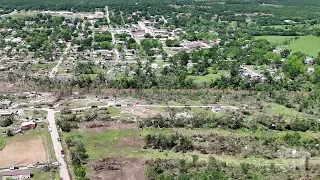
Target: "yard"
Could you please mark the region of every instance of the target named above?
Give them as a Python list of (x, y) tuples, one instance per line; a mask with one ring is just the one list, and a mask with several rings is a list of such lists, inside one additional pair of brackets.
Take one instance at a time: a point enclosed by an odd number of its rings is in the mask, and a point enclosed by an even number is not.
[(59, 178), (58, 172), (41, 172), (37, 169), (34, 169), (33, 171), (32, 169), (33, 177), (29, 179), (33, 180), (42, 180), (57, 179)]
[(222, 74), (223, 73), (219, 72), (216, 74), (208, 74), (204, 76), (188, 76), (187, 79), (193, 79), (195, 83), (199, 83), (198, 84), (206, 82), (204, 83), (211, 83), (209, 82), (214, 81), (222, 76)]

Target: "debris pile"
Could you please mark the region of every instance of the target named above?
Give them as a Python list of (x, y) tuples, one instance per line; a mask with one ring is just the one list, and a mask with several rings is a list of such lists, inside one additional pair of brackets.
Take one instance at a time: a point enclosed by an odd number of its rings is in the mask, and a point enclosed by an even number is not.
[(86, 128), (98, 128), (104, 126), (102, 123), (94, 123), (96, 122), (86, 125)]
[(117, 158), (109, 157), (108, 158), (104, 158), (99, 160), (99, 162), (93, 165), (92, 168), (92, 169), (96, 171), (107, 170), (118, 170), (120, 169), (122, 164), (121, 163)]

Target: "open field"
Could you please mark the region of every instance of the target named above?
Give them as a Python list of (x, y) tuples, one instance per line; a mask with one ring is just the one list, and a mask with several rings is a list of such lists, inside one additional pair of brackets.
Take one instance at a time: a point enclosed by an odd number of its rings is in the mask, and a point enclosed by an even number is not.
[[(289, 49), (292, 49), (293, 53), (294, 52), (300, 51), (310, 56), (315, 57), (316, 57), (319, 51), (320, 47), (320, 38), (315, 36), (299, 36), (298, 40), (291, 41), (289, 45)], [(277, 44), (282, 44), (285, 40), (289, 40), (290, 38), (294, 38), (294, 36), (256, 36), (255, 39), (265, 39), (272, 43)]]
[(49, 70), (47, 69), (51, 69), (57, 64), (54, 62), (48, 62), (46, 63), (39, 64), (41, 63), (39, 63), (32, 66), (32, 70), (37, 70), (44, 69)]
[(186, 78), (190, 79), (194, 79), (194, 82), (197, 83), (205, 83), (203, 82), (210, 83), (212, 81), (214, 81), (222, 76), (222, 73), (219, 73), (215, 74), (208, 74), (204, 76), (189, 76)]
[(0, 150), (0, 168), (3, 168), (15, 165), (16, 166), (23, 166), (31, 164), (35, 164), (39, 162), (42, 163), (46, 161), (46, 152), (41, 135), (37, 132), (28, 132), (30, 133), (19, 135), (17, 135), (11, 138), (9, 138), (7, 143), (5, 147), (1, 152)]
[[(249, 131), (239, 130), (232, 132), (220, 129), (168, 129), (148, 128), (141, 130), (135, 129), (134, 126), (130, 126), (120, 123), (112, 123), (112, 126), (93, 129), (86, 129), (76, 130), (70, 133), (66, 133), (65, 136), (70, 137), (75, 140), (81, 140), (84, 144), (88, 153), (90, 162), (96, 161), (98, 159), (109, 157), (114, 157), (137, 158), (144, 160), (154, 158), (185, 158), (191, 160), (192, 155), (197, 154), (201, 160), (207, 161), (210, 156), (214, 156), (216, 158), (229, 164), (252, 163), (257, 165), (275, 163), (289, 165), (303, 165), (303, 159), (277, 158), (268, 160), (260, 157), (247, 157), (247, 158), (229, 155), (207, 154), (203, 154), (196, 151), (195, 152), (177, 153), (167, 150), (160, 151), (155, 149), (143, 149), (144, 143), (143, 139), (148, 134), (156, 134), (160, 133), (168, 135), (178, 133), (184, 134), (190, 136), (198, 134), (209, 135), (212, 133), (217, 133), (223, 136), (231, 136), (247, 137), (245, 136), (262, 137), (267, 135), (264, 132), (258, 131), (254, 133)], [(319, 136), (315, 134), (305, 133), (301, 133), (301, 137), (308, 138)], [(281, 137), (285, 135), (283, 131), (282, 133), (267, 133), (271, 137)]]
[(302, 52), (310, 56), (315, 57), (317, 56), (318, 52), (320, 52), (320, 37), (312, 36), (300, 36), (298, 40), (290, 42), (289, 48), (293, 50), (293, 52), (301, 51)]
[(286, 40), (290, 40), (288, 39), (296, 37), (294, 36), (256, 36), (255, 39), (265, 39), (274, 44), (281, 44)]

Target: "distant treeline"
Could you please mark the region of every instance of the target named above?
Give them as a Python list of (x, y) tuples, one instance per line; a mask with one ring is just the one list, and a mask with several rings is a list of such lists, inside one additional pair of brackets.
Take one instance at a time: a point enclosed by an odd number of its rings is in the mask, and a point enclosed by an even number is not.
[(69, 1), (61, 0), (50, 0), (52, 1), (46, 0), (28, 0), (28, 4), (23, 0), (10, 0), (12, 1), (4, 0), (0, 0), (0, 9), (7, 11), (8, 10), (12, 10), (16, 9), (18, 10), (22, 9), (29, 10), (37, 9), (46, 10), (62, 10), (85, 11), (92, 11), (96, 8), (101, 8), (105, 6), (106, 5), (119, 5), (124, 4), (122, 5), (135, 4), (155, 4), (155, 3), (159, 4), (170, 3), (183, 4), (187, 4), (192, 3), (192, 0), (164, 0), (160, 1), (156, 0), (67, 0)]
[(226, 3), (231, 4), (271, 4), (276, 5), (293, 6), (318, 6), (320, 5), (320, 1), (318, 0), (226, 0)]

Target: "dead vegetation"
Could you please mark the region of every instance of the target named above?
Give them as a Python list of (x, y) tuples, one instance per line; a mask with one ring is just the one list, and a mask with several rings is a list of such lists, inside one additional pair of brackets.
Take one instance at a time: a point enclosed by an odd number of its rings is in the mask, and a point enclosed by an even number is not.
[(89, 175), (90, 180), (141, 180), (145, 179), (143, 175), (143, 163), (139, 160), (135, 158), (112, 157), (107, 157), (96, 161), (92, 163), (91, 167), (92, 171)]

